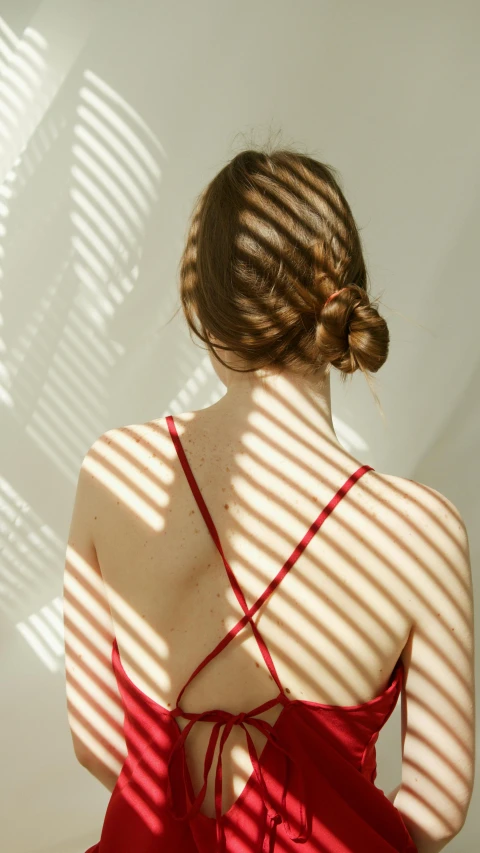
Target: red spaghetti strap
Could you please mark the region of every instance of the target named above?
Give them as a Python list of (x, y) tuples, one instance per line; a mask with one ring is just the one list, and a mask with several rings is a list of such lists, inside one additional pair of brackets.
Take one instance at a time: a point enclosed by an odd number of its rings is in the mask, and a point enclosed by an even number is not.
[[(294, 842), (307, 842), (311, 834), (311, 815), (298, 757), (281, 743), (272, 724), (256, 717), (279, 702), (287, 706), (290, 701), (280, 682), (268, 648), (252, 618), (254, 614), (267, 599), (292, 567), (318, 529), (342, 498), (362, 475), (373, 468), (367, 465), (361, 466), (336, 493), (308, 530), (289, 558), (253, 605), (248, 607), (242, 590), (224, 554), (216, 528), (201, 494), (185, 454), (172, 416), (168, 416), (166, 420), (177, 453), (195, 499), (222, 559), (230, 582), (243, 611), (243, 616), (196, 668), (180, 691), (175, 708), (170, 712), (173, 717), (182, 716), (189, 721), (175, 742), (168, 760), (167, 799), (171, 813), (177, 819), (195, 819), (205, 797), (208, 777), (218, 740), (219, 744), (215, 775), (215, 853), (226, 853), (227, 848), (225, 828), (222, 818), (222, 752), (234, 725), (244, 729), (253, 770), (252, 775), (266, 812), (265, 826), (261, 841), (262, 851), (272, 853), (275, 846), (277, 824), (283, 823), (284, 834)], [(227, 646), (230, 642), (248, 623), (250, 625), (265, 662), (280, 691), (278, 695), (254, 709), (233, 713), (216, 708), (198, 712), (184, 712), (179, 703), (187, 686), (204, 667)], [(185, 741), (194, 725), (200, 721), (213, 722), (204, 763), (204, 783), (196, 795), (193, 789), (190, 774), (186, 772)], [(276, 789), (275, 797), (270, 789), (268, 774), (264, 775), (264, 766), (247, 727), (254, 726), (267, 737), (272, 748), (277, 750), (282, 762), (275, 776)], [(174, 792), (174, 776), (182, 778), (184, 791), (180, 808)], [(301, 784), (301, 790), (296, 792), (295, 805), (289, 797), (289, 784), (294, 775)], [(279, 806), (278, 793), (283, 791)], [(255, 847), (256, 853), (260, 853), (260, 848)], [(225, 727), (220, 736), (221, 726)]]
[(174, 445), (193, 494), (222, 559), (232, 587), (244, 612), (244, 616), (237, 622), (217, 645), (199, 664), (181, 690), (177, 699), (177, 708), (185, 689), (193, 679), (239, 632), (249, 622), (260, 650), (270, 672), (280, 690), (281, 696), (284, 692), (269, 651), (252, 617), (272, 593), (295, 563), (307, 545), (331, 512), (359, 478), (368, 471), (374, 469), (368, 465), (363, 465), (349, 477), (312, 524), (291, 555), (255, 603), (249, 608), (234, 573), (225, 557), (216, 528), (198, 486), (181, 444), (173, 417), (169, 415), (166, 420)]
[(340, 488), (310, 527), (301, 541), (296, 547), (293, 552), (284, 565), (250, 609), (249, 613), (252, 617), (274, 590), (294, 564), (323, 523), (340, 501), (360, 478), (364, 474), (371, 470), (375, 469), (371, 466), (365, 464), (356, 470), (347, 480), (341, 488)]
[[(174, 423), (173, 416), (169, 415), (166, 419), (170, 433), (185, 474), (204, 519), (222, 558), (230, 583), (243, 610), (246, 618), (245, 622), (240, 621), (240, 626), (234, 626), (237, 634), (246, 622), (250, 622), (255, 639), (268, 668), (281, 693), (283, 693), (283, 687), (278, 676), (274, 663), (267, 646), (258, 628), (251, 618), (246, 600), (234, 573), (225, 557), (215, 526), (199, 489), (183, 448)], [(178, 707), (180, 699), (187, 685), (193, 678), (221, 649), (217, 646), (216, 650), (204, 659), (181, 690), (177, 700)], [(227, 643), (236, 635), (229, 632)]]
[[(177, 706), (185, 689), (190, 682), (207, 663), (220, 653), (246, 624), (273, 592), (294, 564), (311, 539), (339, 501), (366, 470), (375, 470), (366, 464), (354, 474), (341, 488), (309, 529), (302, 540), (293, 553), (271, 582), (245, 615), (236, 623), (208, 656), (200, 663), (182, 689), (177, 700)], [(252, 627), (256, 627), (252, 621)], [(262, 643), (264, 638), (260, 638)]]
[(185, 454), (184, 450), (177, 432), (173, 416), (169, 415), (165, 418), (176, 450), (185, 474), (198, 506), (214, 541), (222, 557), (230, 582), (244, 613), (248, 613), (248, 607), (242, 591), (235, 576), (224, 555), (217, 531), (197, 484), (194, 476)]

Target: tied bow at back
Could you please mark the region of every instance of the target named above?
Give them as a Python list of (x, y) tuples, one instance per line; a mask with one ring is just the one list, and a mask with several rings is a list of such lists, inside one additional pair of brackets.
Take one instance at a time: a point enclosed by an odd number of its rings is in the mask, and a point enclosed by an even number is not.
[[(282, 692), (279, 696), (248, 712), (235, 714), (219, 709), (196, 713), (185, 712), (178, 706), (171, 712), (172, 716), (183, 716), (189, 720), (174, 745), (168, 761), (168, 779), (167, 802), (173, 817), (178, 820), (190, 820), (198, 813), (206, 794), (207, 781), (221, 727), (225, 726), (221, 736), (215, 774), (216, 853), (226, 853), (226, 842), (224, 825), (221, 819), (222, 811), (222, 754), (227, 738), (235, 725), (241, 726), (245, 732), (250, 757), (254, 773), (266, 811), (266, 823), (262, 846), (262, 853), (273, 853), (278, 823), (283, 823), (285, 832), (293, 841), (301, 843), (308, 840), (311, 830), (304, 785), (301, 770), (299, 776), (301, 786), (300, 807), (300, 832), (296, 835), (291, 827), (287, 806), (287, 797), (292, 768), (296, 761), (289, 751), (280, 743), (272, 724), (255, 716), (281, 701), (284, 705), (288, 700)], [(173, 796), (172, 771), (174, 757), (178, 755), (193, 726), (200, 720), (214, 722), (205, 756), (203, 782), (202, 787), (191, 804), (182, 814), (178, 812)], [(284, 760), (282, 803), (279, 812), (274, 806), (260, 764), (259, 757), (247, 726), (253, 726), (263, 733), (272, 744), (282, 753)], [(185, 786), (186, 782), (182, 765), (182, 776)]]

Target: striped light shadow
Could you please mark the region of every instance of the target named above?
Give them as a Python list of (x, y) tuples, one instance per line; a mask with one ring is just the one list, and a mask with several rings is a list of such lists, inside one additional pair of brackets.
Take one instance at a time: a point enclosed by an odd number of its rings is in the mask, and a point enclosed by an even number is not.
[[(110, 675), (106, 661), (116, 638), (132, 756), (122, 766), (116, 796), (133, 796), (138, 807), (145, 798), (148, 827), (161, 836), (169, 733), (159, 722), (176, 704), (178, 691), (198, 665), (239, 620), (242, 611), (226, 577), (225, 566), (183, 476), (189, 469), (216, 527), (227, 565), (232, 567), (273, 658), (281, 682), (291, 699), (314, 704), (319, 711), (318, 739), (328, 714), (354, 712), (383, 698), (397, 665), (420, 646), (424, 663), (411, 665), (402, 696), (403, 718), (408, 698), (409, 730), (401, 742), (403, 782), (398, 796), (412, 828), (426, 826), (437, 839), (451, 837), (459, 830), (470, 783), (468, 762), (472, 751), (472, 707), (464, 707), (471, 692), (471, 616), (468, 584), (458, 568), (468, 559), (465, 537), (446, 500), (424, 485), (369, 470), (329, 513), (324, 512), (362, 464), (369, 442), (345, 425), (341, 443), (301, 388), (278, 384), (261, 396), (203, 411), (179, 412), (176, 421), (185, 458), (177, 459), (164, 418), (108, 431), (92, 447), (82, 465), (83, 511), (74, 514), (72, 541), (90, 532), (76, 569), (67, 567), (66, 592), (81, 618), (71, 618), (71, 633), (86, 645), (92, 674), (90, 733), (99, 728), (98, 741), (105, 741), (104, 725), (98, 716), (98, 688)], [(339, 207), (300, 170), (291, 176), (285, 168), (277, 188), (268, 169), (248, 184), (246, 212), (239, 230), (235, 274), (258, 285), (269, 270), (285, 276), (281, 311), (287, 307), (297, 263), (306, 274), (309, 242), (321, 223), (331, 223), (331, 246), (346, 246)], [(189, 687), (182, 707), (188, 712), (215, 707), (238, 713), (272, 698), (273, 682), (248, 626)], [(223, 769), (231, 782), (225, 815), (248, 783), (250, 768), (242, 732), (234, 733)], [(356, 733), (355, 715), (345, 717), (322, 744), (326, 762), (318, 761), (318, 785), (328, 792), (328, 768), (346, 752), (342, 735)], [(375, 743), (384, 721), (360, 743), (357, 770), (381, 809), (388, 803), (375, 788)], [(204, 750), (211, 728), (205, 723), (186, 744), (185, 754), (195, 793), (201, 787)], [(103, 581), (94, 590), (106, 620), (89, 636), (89, 617), (99, 621), (97, 610), (82, 600), (92, 572)], [(196, 236), (185, 252), (186, 296), (195, 290)], [(334, 842), (327, 812), (316, 814), (315, 843)], [(284, 565), (293, 568), (260, 609), (262, 594)], [(198, 378), (172, 402), (185, 409), (199, 389)], [(305, 551), (298, 555), (298, 544), (319, 518), (323, 521)], [(147, 750), (145, 735), (154, 720), (158, 750)], [(294, 240), (282, 225), (285, 208), (294, 220)], [(132, 196), (133, 215), (126, 225), (134, 229), (140, 211)], [(443, 689), (442, 676), (457, 685), (452, 697)], [(205, 817), (212, 817), (212, 789), (203, 806)], [(72, 719), (81, 714), (84, 729), (87, 707), (72, 707)], [(102, 680), (95, 671), (95, 647), (103, 663)], [(271, 307), (252, 297), (252, 304), (266, 316)], [(348, 825), (335, 828), (347, 847)], [(120, 205), (128, 186), (108, 202)], [(343, 815), (350, 815), (352, 803), (342, 801)], [(421, 775), (422, 792), (415, 796), (415, 780)], [(68, 585), (69, 572), (76, 570), (76, 584)], [(372, 815), (373, 829), (382, 835), (382, 828)], [(99, 755), (83, 762), (94, 769)], [(143, 811), (135, 809), (139, 833)], [(435, 739), (428, 738), (429, 725), (435, 729)], [(90, 131), (101, 135), (91, 118)], [(404, 834), (394, 850), (407, 843)], [(255, 746), (265, 746), (260, 733)], [(254, 221), (264, 209), (264, 221)], [(150, 809), (156, 797), (159, 811)], [(389, 817), (397, 821), (393, 804)]]
[[(70, 479), (79, 455), (85, 447), (85, 436), (99, 431), (98, 424), (107, 417), (104, 399), (116, 364), (125, 357), (125, 346), (110, 337), (109, 326), (135, 288), (142, 254), (142, 243), (148, 221), (158, 200), (161, 175), (160, 158), (165, 156), (160, 145), (138, 114), (110, 86), (91, 70), (85, 70), (73, 132), (70, 196), (71, 248), (67, 274), (73, 281), (74, 297), (66, 310), (61, 332), (52, 354), (45, 382), (27, 428), (28, 434)], [(51, 434), (56, 435), (55, 448), (51, 447)], [(74, 394), (67, 391), (75, 386), (79, 386)]]
[[(26, 626), (33, 613), (41, 614), (41, 609), (49, 606), (48, 602), (54, 602), (58, 588), (58, 566), (62, 563), (63, 547), (62, 540), (55, 532), (5, 478), (0, 478), (0, 546), (1, 550), (0, 567), (0, 608), (5, 616)], [(55, 618), (53, 609), (49, 616), (39, 616), (43, 620)]]
[[(103, 533), (99, 527), (99, 557), (107, 583), (106, 592), (114, 627), (135, 701), (137, 687), (149, 701), (152, 714), (156, 703), (164, 708), (173, 705), (176, 687), (202, 657), (199, 643), (191, 650), (184, 641), (180, 667), (173, 657), (176, 636), (179, 641), (187, 627), (186, 615), (201, 612), (203, 593), (189, 586), (215, 572), (220, 593), (219, 615), (207, 617), (215, 622), (222, 612), (225, 631), (238, 620), (238, 608), (192, 501), (181, 529), (175, 513), (173, 495), (177, 471), (163, 419), (151, 423), (110, 431), (94, 444), (84, 464), (98, 491), (94, 506), (103, 508)], [(319, 546), (291, 571), (291, 584), (283, 583), (257, 620), (291, 694), (332, 705), (366, 701), (378, 692), (382, 680), (372, 685), (372, 669), (387, 649), (398, 653), (397, 616), (409, 582), (404, 569), (397, 568), (389, 552), (397, 535), (396, 554), (412, 562), (416, 549), (407, 540), (415, 534), (429, 541), (424, 523), (428, 510), (421, 508), (416, 524), (410, 512), (399, 513), (402, 493), (391, 495), (391, 527), (371, 481), (362, 493), (351, 492), (347, 514), (336, 511), (317, 535)], [(302, 508), (318, 488), (319, 449), (312, 444), (308, 429), (286, 445), (286, 426), (267, 409), (244, 425), (238, 451), (232, 451), (222, 491), (228, 487), (228, 496), (215, 497), (220, 484), (211, 476), (218, 463), (215, 438), (207, 451), (197, 437), (208, 428), (208, 420), (192, 431), (198, 413), (179, 419), (185, 448), (208, 506), (212, 509), (229, 562), (242, 572), (242, 585), (249, 602), (255, 600), (304, 530), (307, 518)], [(170, 602), (160, 625), (147, 600), (158, 588), (158, 571), (152, 572), (149, 561), (169, 552), (169, 563), (162, 573), (162, 596)], [(117, 518), (115, 529), (136, 544), (122, 570), (122, 558), (107, 548), (109, 518)], [(225, 766), (230, 766), (238, 790), (248, 773), (248, 758), (237, 741)], [(261, 659), (250, 638), (237, 644), (236, 677)], [(139, 809), (155, 781), (155, 763), (139, 786), (138, 780), (126, 793)], [(325, 450), (321, 459), (325, 472), (320, 485), (325, 494), (340, 486), (339, 472)], [(142, 597), (127, 604), (125, 581), (133, 561)], [(215, 632), (205, 624), (196, 630), (203, 650), (215, 646)], [(190, 552), (186, 542), (201, 532), (201, 549)], [(352, 696), (352, 677), (347, 671), (348, 666), (359, 673), (357, 695)], [(87, 616), (77, 628), (87, 634), (91, 606), (84, 608)], [(145, 747), (145, 733), (139, 726), (136, 736), (139, 750)], [(179, 543), (173, 567), (168, 541)], [(232, 659), (215, 664), (216, 671), (232, 667)], [(173, 614), (178, 622), (173, 636), (167, 627)], [(305, 620), (302, 632), (295, 628), (295, 614)], [(162, 831), (147, 807), (153, 832)], [(82, 589), (71, 587), (72, 600), (81, 599)], [(361, 621), (349, 613), (354, 609), (365, 611)], [(286, 624), (289, 628), (289, 646), (282, 642)], [(380, 567), (389, 578), (388, 588), (381, 581)], [(90, 726), (99, 725), (98, 715), (92, 711)], [(378, 622), (384, 621), (384, 636), (380, 642)], [(184, 494), (177, 485), (177, 501), (185, 502)], [(226, 708), (225, 695), (213, 704)], [(295, 503), (290, 498), (292, 482), (297, 493)], [(74, 712), (86, 716), (85, 703)], [(276, 511), (267, 512), (266, 496)], [(370, 536), (361, 532), (368, 520)], [(157, 551), (156, 539), (161, 536), (162, 550)], [(296, 427), (293, 411), (288, 423)], [(316, 574), (322, 587), (312, 582)], [(185, 572), (182, 582), (175, 574)], [(369, 495), (368, 514), (364, 501)], [(76, 729), (80, 738), (85, 727)], [(440, 809), (434, 819), (442, 820)]]
[(50, 672), (54, 673), (62, 670), (64, 653), (63, 626), (61, 615), (61, 600), (57, 597), (48, 605), (43, 606), (39, 613), (31, 614), (27, 619), (16, 624), (16, 628), (40, 660)]

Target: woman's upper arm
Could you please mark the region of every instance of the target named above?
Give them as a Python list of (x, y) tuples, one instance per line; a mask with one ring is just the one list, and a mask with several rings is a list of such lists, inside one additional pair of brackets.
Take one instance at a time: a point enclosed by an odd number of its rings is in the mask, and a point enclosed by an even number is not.
[(402, 784), (395, 803), (420, 850), (423, 840), (440, 842), (457, 834), (464, 824), (473, 788), (475, 755), (474, 613), (468, 534), (462, 518), (454, 505), (434, 489), (419, 484), (419, 501), (411, 517), (416, 529), (416, 541), (422, 543), (418, 551), (417, 578), (410, 589), (413, 623), (408, 641), (402, 653), (405, 670), (405, 682), (402, 694)]
[(111, 653), (114, 631), (107, 593), (94, 543), (95, 525), (101, 523), (103, 495), (102, 488), (95, 477), (92, 463), (98, 456), (98, 444), (105, 440), (103, 435), (88, 451), (80, 468), (67, 543), (63, 591), (66, 691), (67, 695), (67, 713), (76, 757), (84, 766), (101, 761), (114, 772), (119, 772), (125, 756), (125, 743), (123, 733), (123, 710), (111, 662)]

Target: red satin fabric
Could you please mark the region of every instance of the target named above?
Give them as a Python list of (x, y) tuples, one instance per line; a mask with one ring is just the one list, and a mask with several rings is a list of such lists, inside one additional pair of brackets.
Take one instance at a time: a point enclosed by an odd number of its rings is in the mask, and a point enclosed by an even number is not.
[[(268, 649), (252, 617), (285, 576), (328, 515), (359, 478), (373, 468), (365, 464), (352, 474), (310, 527), (305, 536), (257, 601), (249, 609), (234, 573), (225, 558), (218, 535), (183, 450), (172, 415), (167, 417), (167, 424), (184, 471), (204, 519), (220, 553), (231, 584), (244, 615), (208, 656), (198, 665), (178, 695), (176, 706), (172, 711), (151, 700), (132, 682), (123, 667), (115, 639), (112, 650), (112, 662), (125, 711), (124, 731), (128, 753), (107, 808), (100, 841), (85, 853), (278, 853), (291, 851), (313, 853), (418, 853), (399, 812), (375, 784), (376, 774), (375, 744), (380, 731), (395, 708), (403, 683), (403, 663), (399, 657), (384, 692), (370, 701), (356, 706), (334, 706), (289, 698), (281, 684)], [(278, 693), (259, 707), (234, 714), (213, 708), (187, 714), (180, 705), (186, 685), (248, 624), (252, 630), (266, 664), (278, 688)], [(243, 728), (252, 764), (252, 773), (236, 802), (222, 815), (222, 751), (232, 727), (236, 725)], [(214, 722), (205, 759), (203, 788), (194, 792), (183, 747), (191, 728), (204, 720)], [(215, 768), (215, 817), (206, 816), (200, 811), (217, 740), (220, 745)], [(279, 703), (283, 706), (273, 726), (255, 715)], [(250, 732), (253, 725), (267, 737), (258, 756)], [(175, 717), (182, 716), (189, 720), (182, 733)]]

